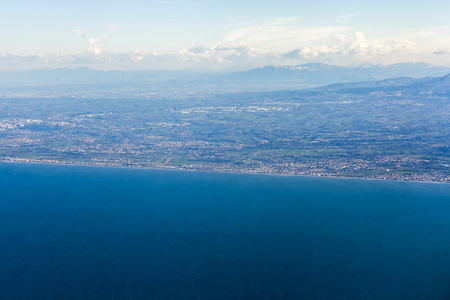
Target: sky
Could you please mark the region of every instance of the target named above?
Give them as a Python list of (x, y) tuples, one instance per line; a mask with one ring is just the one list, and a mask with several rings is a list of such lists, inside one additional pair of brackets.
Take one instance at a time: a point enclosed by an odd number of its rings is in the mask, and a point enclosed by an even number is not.
[(435, 65), (450, 66), (450, 0), (370, 1), (359, 0), (317, 1), (192, 0), (188, 1), (176, 0), (130, 0), (126, 1), (108, 0), (80, 0), (76, 1), (46, 0), (1, 1), (0, 8), (0, 70), (19, 70), (66, 67), (70, 68), (85, 67), (101, 70), (165, 70), (220, 71), (242, 70), (269, 65), (294, 65), (312, 62), (318, 62), (336, 65), (389, 64), (404, 62), (425, 62)]

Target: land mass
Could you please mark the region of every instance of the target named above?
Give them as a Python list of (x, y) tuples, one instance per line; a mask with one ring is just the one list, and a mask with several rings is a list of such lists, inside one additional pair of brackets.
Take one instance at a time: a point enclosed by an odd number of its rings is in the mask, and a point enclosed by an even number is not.
[(220, 92), (213, 90), (160, 89), (147, 87), (75, 85), (11, 88), (2, 90), (0, 97), (0, 160), (131, 167), (140, 167), (295, 175), (329, 176), (443, 182), (450, 182), (450, 75), (440, 77), (412, 78), (396, 78), (380, 81), (338, 84), (313, 89), (266, 92)]

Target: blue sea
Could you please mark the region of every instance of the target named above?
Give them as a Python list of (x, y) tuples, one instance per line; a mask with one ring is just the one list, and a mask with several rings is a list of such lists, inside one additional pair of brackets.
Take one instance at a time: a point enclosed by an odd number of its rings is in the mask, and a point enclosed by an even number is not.
[(303, 299), (450, 299), (450, 185), (423, 183), (216, 173), (33, 164), (0, 163), (0, 299)]

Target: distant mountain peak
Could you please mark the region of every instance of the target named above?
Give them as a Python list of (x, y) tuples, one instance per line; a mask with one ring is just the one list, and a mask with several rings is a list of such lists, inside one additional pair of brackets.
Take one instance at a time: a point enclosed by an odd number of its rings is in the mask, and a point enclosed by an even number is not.
[[(443, 67), (435, 66), (425, 63), (401, 63), (387, 66), (379, 64), (365, 64), (349, 66), (340, 66), (313, 62), (304, 64), (279, 66), (271, 65), (244, 71), (235, 72), (224, 74), (200, 74), (192, 72), (162, 71), (108, 71), (94, 70), (87, 67), (32, 70), (30, 71), (0, 72), (0, 86), (4, 87), (25, 86), (83, 85), (126, 85), (165, 89), (171, 86), (175, 88), (203, 88), (262, 91), (273, 90), (312, 88), (337, 83), (342, 83), (383, 80), (383, 79), (404, 77), (419, 78), (430, 76), (437, 77), (446, 75), (450, 73), (450, 67)], [(449, 79), (442, 79), (442, 83), (447, 81)]]

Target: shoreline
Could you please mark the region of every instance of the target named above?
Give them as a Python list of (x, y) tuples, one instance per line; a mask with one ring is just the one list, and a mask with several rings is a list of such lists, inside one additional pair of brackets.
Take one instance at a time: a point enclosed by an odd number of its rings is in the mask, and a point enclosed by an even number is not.
[(202, 170), (178, 168), (174, 167), (170, 168), (166, 167), (150, 167), (128, 166), (118, 166), (95, 164), (74, 163), (52, 162), (30, 161), (6, 160), (0, 158), (0, 163), (23, 164), (64, 166), (85, 167), (113, 168), (120, 169), (150, 170), (165, 171), (174, 171), (195, 172), (231, 174), (252, 175), (259, 175), (283, 177), (295, 177), (318, 178), (341, 179), (356, 180), (373, 181), (413, 183), (440, 184), (450, 184), (450, 182), (442, 181), (436, 181), (402, 180), (378, 178), (359, 177), (341, 176), (330, 176), (325, 175), (321, 176), (313, 175), (291, 174), (264, 173), (260, 172), (248, 172), (228, 171)]

